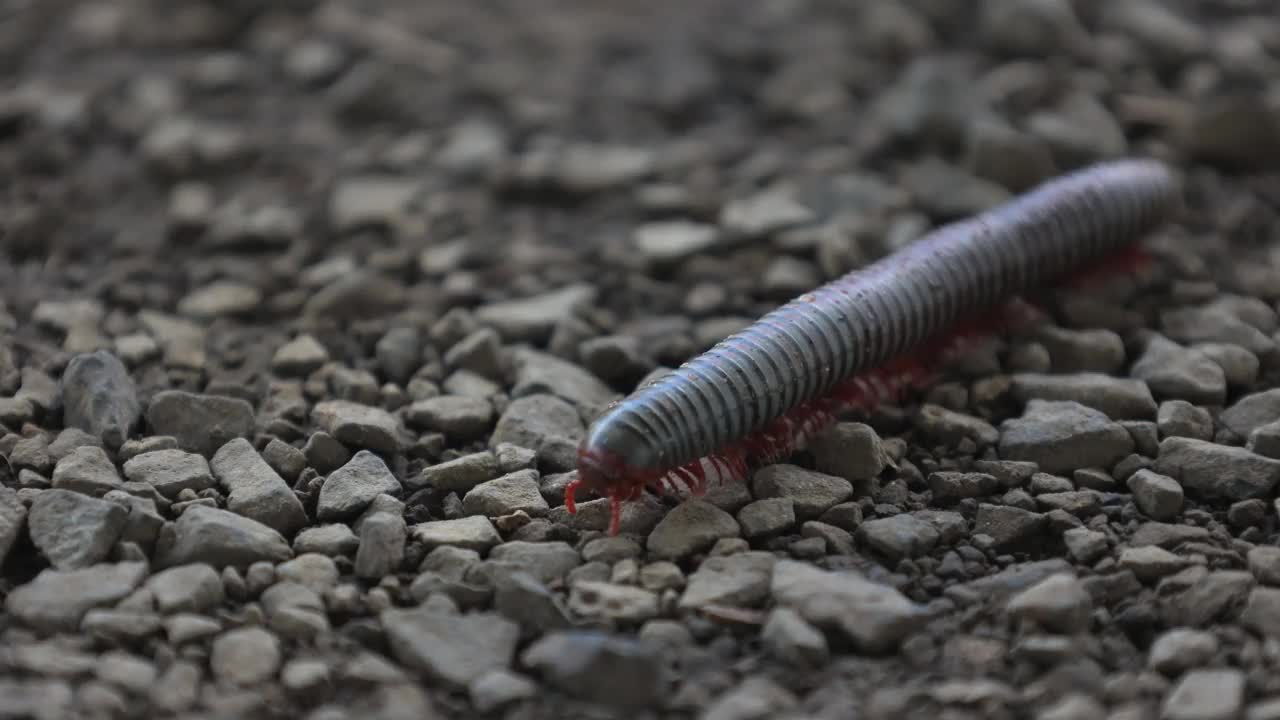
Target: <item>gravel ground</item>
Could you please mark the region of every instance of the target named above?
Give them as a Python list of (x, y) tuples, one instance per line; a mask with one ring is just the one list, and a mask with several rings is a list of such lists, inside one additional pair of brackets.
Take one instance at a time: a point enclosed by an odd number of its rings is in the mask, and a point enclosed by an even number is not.
[[(0, 718), (695, 718), (737, 720), (842, 718), (1276, 720), (1280, 715), (1280, 569), (1276, 493), (1280, 478), (1280, 109), (1280, 23), (1269, 0), (913, 0), (334, 2), (0, 0), (0, 244), (0, 599)], [(1155, 267), (1094, 289), (1055, 294), (1053, 323), (978, 349), (923, 398), (839, 423), (809, 451), (696, 501), (648, 498), (626, 510), (621, 537), (606, 537), (602, 500), (570, 516), (562, 500), (586, 421), (650, 373), (679, 363), (788, 298), (1074, 166), (1118, 156), (1159, 156), (1186, 172), (1187, 211), (1148, 241)]]

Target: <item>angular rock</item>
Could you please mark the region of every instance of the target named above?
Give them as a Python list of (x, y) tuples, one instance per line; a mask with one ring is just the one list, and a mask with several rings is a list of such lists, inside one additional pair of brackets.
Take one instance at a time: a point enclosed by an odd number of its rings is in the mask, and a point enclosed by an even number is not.
[(679, 505), (668, 513), (649, 534), (646, 546), (651, 555), (657, 558), (678, 560), (708, 548), (719, 539), (737, 537), (740, 533), (739, 525), (732, 515), (705, 501), (699, 500), (690, 500)]
[(918, 629), (927, 616), (926, 609), (912, 602), (895, 589), (872, 582), (853, 572), (827, 572), (804, 563), (790, 560), (779, 560), (775, 566), (771, 583), (772, 596), (779, 606), (793, 609), (805, 620), (828, 632), (839, 632), (864, 652), (879, 653), (893, 651), (909, 634)]
[(378, 580), (395, 572), (402, 565), (407, 537), (407, 527), (402, 515), (390, 512), (374, 512), (362, 519), (359, 528), (359, 546), (355, 559), (355, 572), (358, 578), (373, 581)]
[(562, 318), (572, 314), (577, 308), (589, 306), (595, 300), (598, 291), (593, 285), (582, 283), (568, 286), (536, 296), (493, 303), (479, 307), (474, 315), (480, 323), (493, 327), (508, 341), (538, 343), (546, 340), (557, 322)]
[(4, 564), (8, 554), (19, 538), (24, 528), (27, 509), (20, 499), (16, 491), (0, 484), (0, 567)]
[(1020, 402), (1026, 403), (1032, 400), (1075, 402), (1102, 412), (1113, 420), (1155, 419), (1157, 407), (1151, 391), (1143, 381), (1119, 378), (1094, 372), (1084, 372), (1070, 375), (1026, 373), (1013, 376), (1013, 392)]
[(292, 552), (284, 537), (272, 528), (259, 522), (232, 512), (202, 505), (194, 505), (187, 508), (173, 525), (163, 531), (157, 547), (156, 566), (164, 567), (203, 562), (219, 569), (229, 566), (243, 567), (259, 561), (278, 562), (292, 558)]
[(251, 404), (242, 399), (216, 395), (202, 395), (176, 390), (166, 390), (158, 393), (153, 397), (146, 411), (146, 421), (154, 434), (173, 436), (181, 449), (210, 457), (232, 439), (251, 437), (254, 430), (254, 411)]
[(471, 516), (453, 520), (444, 520), (424, 522), (411, 526), (410, 531), (413, 538), (424, 545), (428, 550), (442, 546), (450, 546), (484, 552), (503, 541), (493, 524), (486, 516)]
[(89, 609), (113, 605), (132, 593), (147, 576), (147, 564), (140, 562), (125, 562), (113, 564), (102, 563), (83, 569), (67, 571), (51, 569), (44, 570), (32, 580), (12, 591), (5, 600), (5, 611), (23, 624), (43, 633), (76, 631)]
[(1079, 467), (1109, 467), (1133, 451), (1134, 441), (1126, 429), (1099, 411), (1074, 402), (1031, 400), (1020, 418), (1008, 420), (1002, 424), (999, 448), (1001, 457), (1014, 460), (1024, 460), (1037, 463), (1042, 471), (1052, 473), (1068, 473)]
[(125, 528), (129, 511), (118, 504), (70, 491), (53, 488), (41, 491), (32, 502), (27, 519), (30, 536), (34, 544), (57, 570), (72, 570), (86, 568), (106, 559)]
[(547, 514), (550, 508), (540, 489), (539, 476), (536, 470), (520, 470), (479, 484), (467, 492), (463, 499), (463, 512), (469, 515), (483, 515), (491, 517), (498, 517), (522, 511), (532, 517), (541, 517)]
[(457, 688), (465, 688), (472, 679), (490, 671), (508, 668), (514, 658), (520, 633), (519, 626), (503, 617), (492, 613), (460, 614), (444, 613), (425, 607), (383, 610), (379, 618), (392, 652), (399, 661), (422, 673), (429, 679)]
[(686, 610), (697, 609), (709, 605), (722, 605), (742, 607), (757, 607), (768, 598), (772, 573), (777, 558), (770, 553), (752, 551), (728, 556), (712, 556), (703, 561), (688, 579), (688, 583), (679, 601), (679, 608)]
[(494, 548), (489, 555), (489, 559), (496, 562), (509, 563), (522, 569), (543, 583), (554, 583), (562, 580), (574, 569), (582, 565), (583, 559), (579, 552), (567, 543), (562, 541), (542, 542), (529, 542), (516, 540), (507, 542)]
[(220, 575), (211, 565), (204, 563), (191, 563), (173, 567), (160, 571), (148, 578), (145, 586), (155, 599), (157, 608), (161, 613), (168, 614), (188, 612), (193, 613), (206, 613), (215, 610), (224, 601), (224, 588)]
[(283, 654), (279, 638), (261, 627), (244, 627), (230, 630), (215, 638), (210, 649), (210, 668), (215, 678), (230, 685), (249, 686), (274, 678), (282, 662)]
[(125, 477), (131, 482), (148, 483), (167, 499), (174, 499), (181, 491), (189, 489), (197, 493), (217, 485), (208, 462), (202, 455), (173, 448), (140, 453), (126, 461), (123, 466)]
[(228, 492), (227, 509), (268, 526), (288, 537), (307, 524), (308, 519), (301, 502), (288, 485), (262, 458), (247, 439), (238, 438), (230, 441), (216, 452), (210, 462), (210, 468), (221, 485)]
[(547, 634), (522, 653), (520, 662), (536, 672), (547, 682), (562, 691), (587, 701), (617, 707), (648, 708), (660, 702), (666, 687), (666, 677), (659, 650), (656, 646), (630, 637), (585, 630), (566, 630)]
[(123, 484), (115, 466), (102, 448), (94, 446), (83, 446), (72, 451), (60, 460), (55, 467), (51, 480), (52, 487), (99, 497), (113, 490), (121, 488)]
[(909, 514), (900, 514), (863, 522), (857, 531), (857, 538), (894, 562), (906, 558), (912, 558), (927, 554), (936, 546), (940, 538), (940, 534), (934, 526), (926, 521)]
[(142, 414), (137, 387), (123, 363), (109, 351), (99, 350), (92, 353), (79, 355), (71, 359), (63, 373), (61, 393), (64, 426), (78, 428), (99, 439), (107, 448), (118, 449), (129, 437), (138, 424)]
[(345, 400), (332, 400), (318, 403), (310, 415), (320, 428), (346, 446), (366, 449), (380, 453), (395, 453), (400, 450), (399, 425), (394, 416), (380, 408)]
[(814, 520), (828, 509), (850, 498), (853, 493), (853, 487), (847, 479), (809, 470), (794, 465), (775, 464), (763, 467), (755, 473), (752, 479), (753, 494), (757, 498), (785, 497), (792, 500), (797, 520)]
[(579, 412), (566, 401), (552, 395), (538, 394), (518, 398), (512, 401), (500, 417), (490, 438), (490, 447), (495, 448), (500, 444), (507, 443), (533, 450), (538, 453), (539, 462), (560, 471), (570, 471), (576, 466), (576, 450), (585, 430)]
[(1220, 405), (1226, 397), (1227, 381), (1222, 366), (1205, 353), (1195, 348), (1186, 348), (1160, 335), (1155, 335), (1149, 341), (1141, 357), (1135, 362), (1130, 371), (1132, 376), (1146, 383), (1154, 397), (1161, 399), (1178, 399), (1198, 405)]
[(1280, 418), (1280, 389), (1271, 389), (1244, 396), (1223, 411), (1218, 417), (1219, 422), (1238, 436), (1247, 439), (1255, 429)]
[(382, 494), (397, 495), (402, 491), (402, 487), (382, 458), (369, 450), (360, 450), (345, 465), (331, 473), (322, 484), (317, 502), (317, 518), (322, 521), (348, 520), (361, 514), (377, 496)]
[(1243, 671), (1231, 668), (1193, 670), (1185, 674), (1168, 694), (1162, 707), (1161, 717), (1165, 720), (1231, 720), (1240, 717), (1245, 705), (1246, 677)]
[(1012, 617), (1030, 620), (1052, 632), (1071, 634), (1088, 629), (1093, 608), (1091, 597), (1080, 580), (1071, 574), (1061, 573), (1049, 577), (1011, 598), (1006, 609)]
[(1140, 469), (1131, 476), (1127, 482), (1128, 488), (1133, 494), (1135, 503), (1142, 512), (1154, 520), (1163, 521), (1176, 517), (1182, 510), (1184, 499), (1182, 487), (1170, 477), (1158, 474), (1147, 469)]
[(1211, 442), (1179, 437), (1171, 437), (1161, 441), (1159, 454), (1152, 468), (1155, 472), (1173, 478), (1187, 491), (1203, 498), (1236, 501), (1254, 498), (1267, 498), (1280, 480), (1280, 461), (1258, 455), (1242, 447), (1219, 445)]
[(985, 504), (979, 506), (974, 525), (974, 534), (985, 534), (993, 538), (997, 547), (1011, 547), (1037, 540), (1048, 527), (1048, 521), (1045, 515), (1010, 506)]

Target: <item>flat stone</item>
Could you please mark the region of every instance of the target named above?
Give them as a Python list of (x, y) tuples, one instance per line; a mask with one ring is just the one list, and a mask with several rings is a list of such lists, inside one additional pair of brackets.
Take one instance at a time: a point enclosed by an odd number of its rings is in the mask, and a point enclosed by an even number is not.
[(153, 397), (146, 411), (146, 419), (151, 431), (155, 434), (172, 436), (176, 438), (181, 449), (210, 457), (232, 439), (251, 437), (254, 430), (254, 411), (251, 404), (242, 399), (216, 395), (202, 395), (176, 390), (166, 390), (158, 393)]
[(399, 661), (422, 673), (429, 679), (457, 688), (465, 688), (473, 678), (490, 671), (508, 668), (514, 658), (520, 633), (519, 626), (499, 615), (488, 613), (457, 615), (421, 607), (407, 610), (391, 609), (381, 612), (380, 620), (392, 652)]
[(668, 513), (649, 534), (646, 545), (650, 554), (658, 558), (677, 560), (707, 549), (719, 539), (739, 536), (740, 528), (733, 516), (706, 501), (691, 500), (682, 503)]
[(72, 451), (60, 460), (55, 467), (51, 480), (52, 487), (99, 497), (113, 490), (120, 489), (123, 484), (114, 464), (102, 448), (94, 446), (83, 446)]
[(1052, 473), (1068, 473), (1079, 467), (1109, 467), (1133, 451), (1134, 441), (1126, 429), (1099, 411), (1074, 402), (1030, 400), (1022, 417), (1005, 421), (1001, 426), (1000, 453), (1002, 458), (1036, 462), (1042, 471)]
[(1007, 610), (1013, 617), (1032, 621), (1050, 631), (1070, 634), (1088, 629), (1093, 608), (1091, 597), (1077, 577), (1071, 574), (1061, 573), (1049, 577), (1015, 595), (1008, 603)]
[(516, 540), (507, 542), (493, 548), (489, 555), (491, 561), (507, 563), (519, 567), (543, 583), (554, 583), (564, 579), (574, 569), (583, 563), (582, 555), (570, 545), (562, 541), (540, 542), (529, 542)]
[(525, 347), (515, 348), (513, 355), (515, 384), (511, 391), (512, 398), (522, 398), (538, 395), (552, 395), (570, 403), (581, 412), (593, 415), (617, 397), (617, 393), (585, 368), (550, 354)]
[(1219, 414), (1218, 421), (1239, 437), (1248, 438), (1253, 431), (1259, 427), (1280, 418), (1280, 389), (1272, 389), (1246, 395), (1238, 400)]
[(1267, 498), (1280, 480), (1280, 461), (1258, 455), (1242, 447), (1220, 445), (1206, 441), (1171, 436), (1160, 443), (1160, 450), (1152, 469), (1157, 473), (1174, 478), (1186, 491), (1207, 499), (1222, 499), (1234, 501), (1256, 498)]
[(537, 470), (520, 470), (479, 484), (467, 492), (463, 499), (463, 512), (472, 515), (483, 515), (491, 517), (498, 517), (518, 512), (523, 512), (532, 517), (541, 517), (546, 515), (550, 508), (540, 489), (539, 476)]
[(1240, 717), (1245, 705), (1246, 677), (1242, 670), (1222, 668), (1193, 670), (1185, 674), (1168, 694), (1162, 707), (1161, 715), (1164, 720), (1234, 720)]
[(828, 572), (797, 561), (781, 560), (775, 565), (771, 585), (772, 595), (778, 606), (791, 608), (808, 622), (825, 631), (840, 633), (864, 652), (879, 653), (893, 651), (909, 635), (920, 627), (926, 617), (926, 610), (908, 599), (895, 589), (872, 582), (853, 572)]
[(929, 553), (939, 542), (940, 534), (933, 525), (910, 514), (899, 514), (887, 517), (864, 521), (857, 531), (857, 537), (879, 553), (896, 562), (901, 559), (918, 557)]
[(360, 450), (345, 465), (331, 473), (322, 484), (317, 502), (317, 518), (322, 521), (348, 520), (361, 514), (379, 494), (397, 495), (403, 491), (401, 485), (382, 458), (369, 450)]
[(301, 502), (288, 485), (262, 458), (247, 439), (238, 438), (230, 441), (215, 453), (210, 462), (210, 468), (222, 487), (228, 492), (227, 509), (268, 526), (285, 536), (290, 536), (309, 522)]
[(480, 323), (493, 327), (506, 341), (539, 343), (546, 340), (557, 322), (566, 316), (572, 315), (577, 308), (586, 307), (595, 301), (598, 291), (593, 285), (582, 283), (570, 285), (536, 296), (491, 303), (477, 308), (475, 316)]
[(162, 570), (148, 578), (145, 586), (155, 598), (157, 608), (161, 613), (168, 614), (187, 612), (194, 613), (212, 612), (224, 601), (224, 587), (220, 576), (213, 566), (205, 563), (191, 563)]
[(778, 497), (791, 498), (797, 519), (802, 521), (816, 519), (827, 510), (853, 496), (853, 485), (846, 479), (809, 470), (794, 465), (782, 464), (764, 466), (755, 473), (752, 479), (753, 494), (757, 499)]
[(686, 610), (702, 608), (708, 605), (722, 605), (742, 607), (757, 607), (768, 599), (773, 568), (778, 559), (770, 553), (752, 551), (728, 556), (712, 556), (703, 561), (691, 575), (679, 601), (679, 607)]
[(1186, 348), (1158, 334), (1149, 340), (1143, 353), (1129, 371), (1132, 376), (1146, 383), (1154, 397), (1161, 399), (1179, 399), (1193, 404), (1220, 405), (1225, 400), (1228, 384), (1222, 366), (1206, 353), (1194, 348)]
[(750, 503), (741, 509), (736, 516), (745, 538), (754, 539), (776, 534), (788, 529), (795, 524), (794, 500), (788, 498), (767, 498)]
[(72, 570), (86, 568), (106, 559), (125, 528), (129, 511), (115, 503), (71, 491), (53, 488), (40, 491), (32, 503), (27, 518), (29, 533), (34, 544), (57, 570)]
[(985, 534), (993, 538), (997, 547), (1011, 547), (1037, 540), (1048, 527), (1047, 518), (1041, 514), (1010, 506), (985, 504), (979, 506), (974, 526), (974, 533)]
[(147, 564), (140, 562), (125, 562), (114, 564), (102, 563), (78, 570), (64, 571), (49, 569), (43, 571), (32, 580), (12, 591), (5, 600), (5, 610), (20, 622), (40, 632), (75, 632), (89, 609), (112, 605), (132, 593), (147, 576)]
[(658, 646), (625, 635), (586, 630), (563, 630), (546, 634), (522, 653), (521, 663), (535, 671), (549, 684), (560, 690), (580, 699), (609, 706), (641, 708), (651, 707), (659, 702), (666, 688), (666, 678)]
[(443, 395), (414, 402), (406, 411), (406, 418), (411, 425), (430, 431), (440, 432), (455, 441), (466, 442), (480, 438), (490, 429), (494, 421), (493, 405), (488, 400), (471, 397), (451, 395)]
[(293, 551), (298, 554), (317, 553), (329, 556), (353, 555), (358, 547), (360, 541), (348, 525), (341, 523), (333, 523), (304, 528), (293, 538)]
[(346, 400), (331, 400), (318, 403), (312, 411), (312, 418), (320, 428), (345, 445), (381, 453), (397, 453), (400, 449), (398, 435), (399, 425), (394, 416), (383, 409)]
[(141, 453), (127, 460), (122, 467), (128, 481), (146, 483), (154, 487), (160, 494), (169, 499), (173, 499), (181, 492), (188, 489), (197, 493), (215, 486), (216, 482), (205, 456), (173, 448)]
[(1157, 637), (1151, 645), (1148, 656), (1148, 666), (1157, 671), (1171, 677), (1175, 677), (1186, 671), (1200, 667), (1206, 664), (1218, 653), (1220, 644), (1216, 636), (1208, 631), (1186, 628), (1176, 628), (1165, 631)]
[(1048, 374), (1026, 373), (1013, 375), (1012, 391), (1023, 404), (1032, 400), (1075, 402), (1102, 412), (1113, 420), (1155, 419), (1157, 406), (1151, 392), (1146, 383), (1140, 380), (1118, 378), (1095, 372), (1082, 372), (1073, 374)]
[(414, 490), (430, 487), (443, 491), (464, 493), (483, 482), (496, 478), (502, 474), (498, 460), (494, 453), (486, 451), (466, 455), (441, 463), (425, 467), (419, 475), (407, 479), (405, 484), (409, 489)]
[(1153, 582), (1161, 578), (1179, 571), (1187, 565), (1187, 561), (1183, 558), (1155, 545), (1144, 545), (1122, 549), (1118, 561), (1120, 567), (1131, 571), (1137, 579), (1143, 582)]
[(407, 537), (407, 526), (402, 514), (387, 512), (374, 512), (362, 519), (359, 528), (360, 543), (355, 559), (354, 568), (357, 576), (366, 580), (378, 580), (397, 571), (403, 562)]
[(486, 516), (471, 516), (453, 520), (430, 521), (413, 525), (410, 529), (411, 536), (425, 546), (428, 550), (441, 546), (450, 546), (484, 552), (503, 541), (493, 524)]
[(159, 568), (192, 563), (205, 562), (219, 569), (229, 566), (243, 567), (259, 561), (277, 563), (293, 557), (290, 546), (281, 534), (265, 524), (232, 512), (202, 505), (194, 505), (187, 508), (172, 526), (163, 531), (157, 547), (156, 563)]
[(490, 438), (490, 448), (506, 443), (534, 450), (538, 455), (540, 465), (551, 467), (555, 470), (565, 472), (575, 469), (577, 447), (585, 431), (579, 412), (574, 406), (567, 401), (549, 394), (537, 394), (514, 399), (500, 417)]

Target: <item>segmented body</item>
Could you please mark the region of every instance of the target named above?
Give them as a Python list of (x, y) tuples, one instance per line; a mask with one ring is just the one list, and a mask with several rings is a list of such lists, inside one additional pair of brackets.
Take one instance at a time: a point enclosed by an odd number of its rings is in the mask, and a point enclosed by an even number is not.
[(843, 411), (869, 408), (928, 382), (938, 362), (990, 327), (990, 317), (1014, 297), (1040, 289), (1127, 251), (1145, 234), (1167, 219), (1179, 203), (1179, 185), (1171, 170), (1152, 160), (1125, 160), (1100, 164), (1057, 178), (992, 210), (936, 230), (901, 251), (800, 296), (611, 407), (593, 422), (579, 449), (579, 474), (566, 490), (566, 506), (575, 513), (575, 493), (582, 487), (610, 499), (610, 532), (618, 533), (621, 502), (638, 497), (645, 487), (661, 491), (683, 484), (700, 494), (712, 479), (743, 478), (751, 467), (782, 460)]

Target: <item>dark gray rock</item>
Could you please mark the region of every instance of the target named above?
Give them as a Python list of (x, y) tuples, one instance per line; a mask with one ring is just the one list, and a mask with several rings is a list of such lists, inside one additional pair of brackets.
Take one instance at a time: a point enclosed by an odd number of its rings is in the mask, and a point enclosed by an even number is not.
[(51, 569), (44, 570), (31, 581), (13, 590), (5, 600), (5, 610), (19, 622), (40, 632), (75, 632), (79, 627), (82, 619), (90, 609), (112, 605), (123, 599), (139, 587), (148, 574), (147, 564), (143, 562), (125, 562), (113, 564), (101, 563), (82, 569), (66, 571)]
[(177, 449), (161, 449), (136, 455), (124, 463), (123, 470), (126, 478), (131, 482), (148, 483), (167, 499), (174, 499), (181, 491), (189, 489), (197, 493), (217, 485), (205, 456)]
[(1109, 467), (1134, 451), (1134, 441), (1126, 429), (1099, 411), (1076, 402), (1030, 400), (1022, 417), (1005, 421), (1001, 426), (1000, 455), (1006, 459), (1031, 461), (1037, 463), (1043, 472), (1068, 473), (1079, 467)]
[(666, 678), (658, 647), (637, 639), (595, 631), (571, 630), (550, 633), (529, 647), (521, 656), (521, 662), (535, 671), (547, 682), (562, 691), (584, 700), (611, 706), (636, 708), (660, 705), (666, 686)]
[(363, 448), (382, 453), (395, 453), (400, 450), (399, 425), (394, 416), (383, 409), (346, 400), (331, 400), (317, 404), (312, 411), (312, 418), (320, 428), (345, 445), (356, 448)]
[(181, 449), (210, 457), (227, 443), (236, 438), (250, 438), (254, 430), (254, 411), (252, 405), (243, 399), (214, 395), (202, 395), (176, 390), (168, 390), (155, 394), (146, 410), (146, 420), (153, 434), (175, 436)]
[(388, 609), (381, 613), (380, 620), (392, 653), (402, 663), (422, 673), (429, 679), (456, 688), (465, 688), (472, 679), (488, 671), (507, 668), (514, 659), (520, 632), (519, 626), (498, 614), (480, 613), (462, 615), (441, 612), (427, 607), (410, 609)]
[(187, 508), (172, 526), (168, 526), (162, 533), (157, 545), (156, 566), (164, 567), (203, 562), (220, 569), (229, 566), (243, 567), (259, 561), (280, 562), (291, 558), (293, 554), (285, 538), (272, 528), (259, 522), (232, 512), (202, 505), (194, 505)]
[(222, 487), (228, 491), (227, 509), (268, 526), (288, 537), (307, 524), (308, 519), (301, 502), (284, 480), (266, 463), (248, 440), (238, 438), (230, 441), (215, 453), (210, 462), (210, 468)]
[(1161, 442), (1159, 454), (1152, 469), (1156, 472), (1173, 478), (1188, 492), (1210, 499), (1224, 499), (1234, 501), (1256, 498), (1267, 498), (1280, 480), (1280, 461), (1258, 455), (1242, 447), (1219, 445), (1211, 442), (1179, 437), (1170, 437)]
[(369, 450), (360, 450), (350, 461), (327, 477), (321, 487), (317, 504), (317, 516), (320, 521), (348, 520), (361, 514), (377, 496), (382, 494), (397, 495), (402, 491), (402, 487), (382, 458)]
[(137, 388), (124, 364), (109, 351), (99, 350), (92, 353), (79, 355), (69, 362), (62, 376), (62, 398), (64, 425), (80, 429), (100, 439), (104, 445), (112, 449), (119, 448), (129, 437), (141, 419), (142, 411)]
[(129, 511), (118, 504), (79, 493), (54, 488), (41, 491), (32, 502), (27, 519), (31, 540), (57, 570), (74, 570), (88, 567), (106, 559), (125, 528)]
[(925, 608), (914, 603), (893, 588), (873, 582), (852, 571), (828, 572), (797, 561), (781, 560), (775, 565), (771, 583), (772, 595), (777, 606), (794, 609), (804, 620), (825, 631), (839, 633), (865, 653), (880, 653), (895, 650), (907, 636), (920, 628), (927, 615)]

